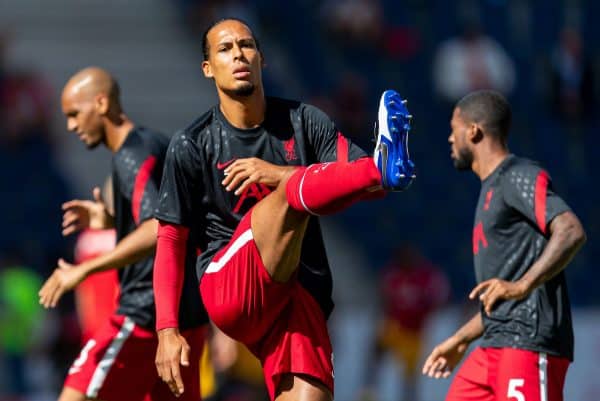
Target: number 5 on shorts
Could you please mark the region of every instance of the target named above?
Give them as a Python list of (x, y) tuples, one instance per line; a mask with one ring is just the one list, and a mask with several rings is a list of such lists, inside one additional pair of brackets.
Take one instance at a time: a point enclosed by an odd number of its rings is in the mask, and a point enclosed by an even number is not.
[(526, 401), (524, 394), (517, 388), (524, 386), (524, 379), (520, 378), (516, 378), (514, 379), (510, 379), (508, 385), (507, 398), (513, 398), (517, 400), (515, 401)]

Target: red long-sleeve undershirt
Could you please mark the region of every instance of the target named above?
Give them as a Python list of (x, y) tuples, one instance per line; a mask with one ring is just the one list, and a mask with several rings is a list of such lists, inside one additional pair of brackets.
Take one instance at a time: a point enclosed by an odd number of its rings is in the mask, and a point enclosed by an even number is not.
[(156, 308), (156, 331), (167, 328), (174, 328), (178, 327), (179, 306), (183, 284), (184, 276), (184, 268), (186, 252), (186, 244), (189, 233), (189, 229), (183, 226), (164, 222), (159, 222), (157, 243), (154, 267), (153, 284)]

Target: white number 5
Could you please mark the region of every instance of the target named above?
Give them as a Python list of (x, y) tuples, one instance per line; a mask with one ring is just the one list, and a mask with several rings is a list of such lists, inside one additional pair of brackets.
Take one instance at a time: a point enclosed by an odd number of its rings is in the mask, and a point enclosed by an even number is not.
[(524, 379), (519, 378), (517, 379), (510, 379), (508, 384), (508, 388), (507, 397), (510, 398), (514, 398), (518, 401), (526, 401), (524, 394), (519, 390), (518, 391), (518, 387), (522, 387), (524, 384)]

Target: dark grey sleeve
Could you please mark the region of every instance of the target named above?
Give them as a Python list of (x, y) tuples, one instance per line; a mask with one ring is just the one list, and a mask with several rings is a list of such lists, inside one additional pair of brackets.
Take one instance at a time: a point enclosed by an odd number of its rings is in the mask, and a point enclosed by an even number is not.
[(554, 192), (551, 179), (548, 173), (541, 168), (535, 165), (526, 165), (524, 166), (516, 166), (508, 171), (502, 182), (504, 199), (507, 204), (518, 211), (532, 223), (536, 225), (543, 234), (547, 234), (547, 228), (553, 218), (562, 213), (570, 210), (569, 206)]
[(319, 162), (344, 161), (346, 160), (351, 161), (367, 155), (363, 150), (340, 132), (328, 115), (316, 107), (309, 105), (304, 105), (303, 114), (304, 125), (306, 130), (309, 142), (313, 149)]

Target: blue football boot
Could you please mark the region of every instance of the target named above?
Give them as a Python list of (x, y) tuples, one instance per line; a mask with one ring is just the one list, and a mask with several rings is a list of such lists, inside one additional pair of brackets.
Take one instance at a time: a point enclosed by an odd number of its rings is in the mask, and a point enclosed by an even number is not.
[(381, 97), (378, 113), (378, 119), (375, 126), (376, 144), (373, 159), (381, 174), (383, 187), (390, 191), (401, 191), (407, 189), (415, 177), (415, 164), (409, 159), (408, 146), (408, 134), (410, 130), (410, 123), (412, 118), (406, 107), (406, 100), (402, 100), (399, 94), (393, 90), (385, 90)]

